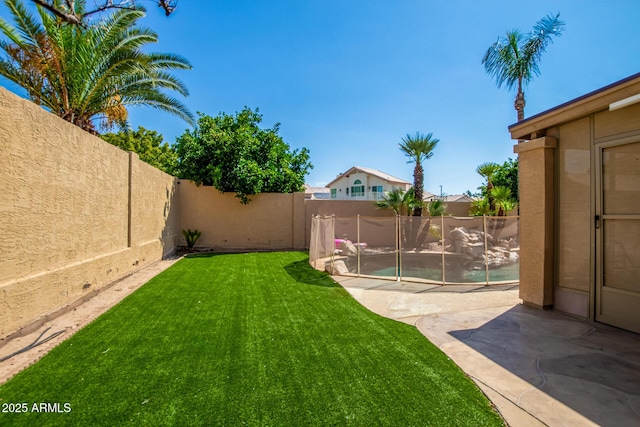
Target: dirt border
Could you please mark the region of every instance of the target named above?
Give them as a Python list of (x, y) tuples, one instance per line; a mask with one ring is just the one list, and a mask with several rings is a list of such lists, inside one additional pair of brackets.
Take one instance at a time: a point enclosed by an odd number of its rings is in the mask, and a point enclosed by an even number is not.
[(51, 350), (69, 338), (76, 332), (88, 324), (146, 283), (151, 279), (177, 262), (181, 257), (176, 256), (169, 259), (159, 261), (152, 264), (107, 285), (99, 291), (88, 294), (72, 303), (44, 316), (6, 337), (0, 341), (0, 359), (23, 349), (36, 341), (41, 336), (40, 341), (46, 340), (51, 335), (61, 331), (62, 333), (43, 344), (16, 355), (0, 363), (0, 384), (3, 384), (16, 375), (39, 360)]

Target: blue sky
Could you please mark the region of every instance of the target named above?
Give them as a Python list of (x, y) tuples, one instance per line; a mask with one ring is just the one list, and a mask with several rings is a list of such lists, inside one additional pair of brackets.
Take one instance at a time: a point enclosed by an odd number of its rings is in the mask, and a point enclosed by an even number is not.
[[(526, 32), (546, 14), (559, 12), (566, 25), (565, 33), (551, 44), (541, 60), (541, 74), (525, 90), (528, 117), (640, 71), (640, 1), (632, 0), (503, 1), (461, 0), (436, 1), (344, 0), (199, 1), (179, 0), (177, 11), (168, 18), (149, 1), (143, 2), (150, 11), (140, 23), (157, 31), (161, 42), (149, 50), (181, 54), (190, 60), (194, 69), (176, 73), (192, 92), (185, 102), (191, 110), (211, 115), (236, 112), (247, 106), (261, 110), (264, 128), (281, 122), (280, 134), (292, 148), (308, 147), (314, 168), (306, 179), (310, 185), (324, 185), (353, 165), (372, 167), (412, 182), (412, 167), (397, 146), (406, 133), (430, 133), (440, 140), (433, 157), (425, 163), (425, 190), (436, 193), (456, 194), (475, 189), (483, 180), (474, 172), (477, 165), (486, 161), (502, 162), (515, 155), (507, 127), (515, 122), (514, 93), (498, 87), (485, 73), (480, 61), (487, 48), (508, 30), (516, 28)], [(133, 109), (130, 116), (131, 125), (160, 131), (170, 144), (189, 127), (179, 119), (151, 109)], [(0, 78), (0, 84), (20, 93), (19, 89)], [(0, 5), (0, 15), (7, 17), (6, 8)]]

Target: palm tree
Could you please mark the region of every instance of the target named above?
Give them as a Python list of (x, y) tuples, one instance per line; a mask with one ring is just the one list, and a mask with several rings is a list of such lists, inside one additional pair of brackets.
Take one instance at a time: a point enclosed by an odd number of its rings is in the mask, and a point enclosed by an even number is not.
[(446, 214), (446, 204), (442, 200), (436, 199), (431, 201), (427, 204), (426, 209), (428, 213), (428, 216), (433, 217), (441, 216)]
[(510, 90), (517, 85), (517, 93), (514, 106), (517, 111), (518, 122), (524, 119), (524, 113), (525, 101), (523, 87), (531, 81), (534, 75), (538, 76), (540, 72), (538, 64), (549, 43), (552, 42), (552, 36), (560, 36), (564, 29), (564, 22), (559, 19), (559, 13), (555, 16), (548, 15), (538, 21), (529, 35), (525, 36), (518, 30), (508, 31), (505, 38), (499, 38), (486, 52), (482, 60), (486, 72), (495, 79), (499, 89), (503, 84)]
[[(414, 173), (414, 184), (415, 198), (421, 202), (423, 199), (423, 184), (424, 176), (422, 164), (423, 161), (433, 156), (433, 151), (439, 140), (433, 137), (432, 132), (425, 135), (418, 132), (413, 136), (408, 134), (399, 145), (400, 150), (411, 159), (407, 163), (415, 162)], [(422, 207), (420, 206), (413, 211), (413, 216), (422, 216)]]
[[(0, 58), (0, 74), (26, 89), (28, 98), (64, 119), (90, 132), (97, 134), (96, 125), (109, 130), (115, 123), (124, 127), (128, 116), (127, 107), (139, 105), (152, 107), (175, 115), (193, 124), (193, 116), (182, 103), (161, 91), (167, 88), (187, 97), (188, 91), (183, 83), (167, 71), (174, 69), (191, 69), (189, 62), (179, 55), (142, 52), (146, 44), (157, 42), (157, 35), (149, 29), (135, 26), (138, 19), (144, 16), (144, 10), (121, 9), (88, 27), (67, 24), (49, 13), (43, 7), (37, 6), (38, 19), (28, 11), (20, 0), (4, 0), (13, 18), (15, 26), (0, 18), (0, 33), (6, 37), (0, 41), (0, 47), (6, 54), (6, 58)], [(76, 1), (77, 13), (81, 14), (84, 6), (84, 1)]]
[(496, 210), (496, 216), (505, 216), (508, 212), (516, 207), (516, 201), (511, 197), (512, 195), (511, 189), (505, 186), (497, 186), (491, 190), (491, 194), (495, 200)]
[(492, 182), (496, 173), (500, 167), (497, 163), (491, 162), (486, 162), (476, 167), (476, 172), (484, 178), (486, 179), (486, 183), (485, 190), (490, 210), (494, 210), (495, 206), (491, 192), (494, 187)]
[(491, 208), (487, 197), (484, 197), (473, 201), (469, 212), (471, 216), (480, 216), (491, 215), (494, 213)]
[(385, 193), (382, 197), (382, 199), (376, 202), (376, 207), (384, 209), (393, 209), (396, 215), (405, 215), (403, 214), (411, 215), (418, 207), (422, 207), (422, 203), (419, 199), (415, 197), (415, 193), (413, 188), (411, 188), (405, 192), (404, 190), (397, 188)]

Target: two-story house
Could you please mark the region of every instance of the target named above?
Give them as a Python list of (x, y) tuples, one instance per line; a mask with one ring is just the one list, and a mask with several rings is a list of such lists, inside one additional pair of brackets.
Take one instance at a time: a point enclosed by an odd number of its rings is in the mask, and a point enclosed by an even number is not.
[(411, 183), (378, 170), (359, 166), (355, 166), (340, 175), (325, 186), (330, 189), (330, 197), (334, 200), (377, 200), (381, 199), (384, 193), (398, 188), (407, 191), (412, 185)]

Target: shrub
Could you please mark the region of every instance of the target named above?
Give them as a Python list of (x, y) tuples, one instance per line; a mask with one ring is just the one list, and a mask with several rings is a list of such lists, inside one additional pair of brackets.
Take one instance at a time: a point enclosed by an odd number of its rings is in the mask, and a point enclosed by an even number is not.
[(182, 230), (182, 233), (184, 237), (187, 244), (188, 249), (191, 250), (195, 244), (198, 239), (200, 238), (202, 233), (198, 230), (196, 229), (192, 230), (188, 229), (186, 230)]

